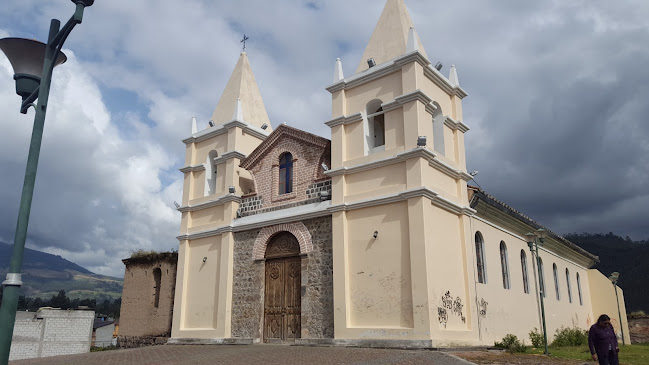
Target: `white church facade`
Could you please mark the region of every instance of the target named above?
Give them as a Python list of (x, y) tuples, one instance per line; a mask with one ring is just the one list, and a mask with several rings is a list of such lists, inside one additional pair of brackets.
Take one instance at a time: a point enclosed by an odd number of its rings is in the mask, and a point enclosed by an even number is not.
[(560, 326), (587, 328), (603, 312), (616, 319), (628, 336), (622, 291), (618, 288), (623, 316), (618, 319), (614, 288), (605, 276), (593, 268), (598, 258), (550, 231), (539, 253), (540, 276), (524, 235), (544, 227), (480, 189), (466, 185), (473, 178), (466, 172), (465, 135), (470, 129), (463, 121), (462, 101), (468, 94), (461, 88), (455, 66), (445, 75), (432, 66), (402, 0), (388, 0), (355, 73), (345, 77), (340, 60), (336, 61), (333, 83), (326, 88), (332, 95), (331, 135), (330, 140), (280, 123), (273, 130), (246, 53), (242, 53), (207, 128), (200, 130), (192, 119), (192, 135), (183, 140), (186, 146), (181, 226), (171, 343), (231, 343), (286, 342), (302, 344), (346, 344), (415, 347), (473, 346), (488, 345), (510, 333), (528, 341), (529, 331), (540, 327), (539, 284), (543, 291), (549, 339)]

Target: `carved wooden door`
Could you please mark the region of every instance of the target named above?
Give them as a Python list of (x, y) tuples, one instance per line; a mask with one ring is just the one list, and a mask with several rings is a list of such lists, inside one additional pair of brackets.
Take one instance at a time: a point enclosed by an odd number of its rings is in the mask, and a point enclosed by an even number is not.
[(265, 342), (290, 342), (300, 337), (301, 327), (301, 295), (300, 291), (301, 281), (301, 260), (299, 256), (299, 245), (294, 236), (289, 233), (281, 233), (274, 238), (268, 246), (266, 254), (265, 281), (264, 335)]

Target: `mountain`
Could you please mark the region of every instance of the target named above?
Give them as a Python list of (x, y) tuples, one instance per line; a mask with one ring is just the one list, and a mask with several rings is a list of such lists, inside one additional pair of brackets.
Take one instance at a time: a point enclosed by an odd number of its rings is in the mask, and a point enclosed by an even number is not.
[[(80, 266), (59, 256), (31, 249), (25, 248), (22, 273), (23, 286), (21, 288), (21, 294), (27, 296), (48, 299), (57, 294), (60, 290), (64, 290), (69, 298), (90, 299), (96, 299), (100, 300), (117, 298), (121, 297), (123, 279), (95, 274)], [(12, 253), (13, 245), (0, 242), (0, 274), (4, 277), (8, 269)]]
[(625, 302), (627, 312), (642, 310), (649, 313), (649, 292), (646, 287), (649, 282), (649, 241), (633, 241), (629, 237), (623, 238), (610, 232), (606, 234), (574, 233), (563, 236), (584, 249), (598, 256), (601, 261), (594, 266), (606, 276), (616, 271), (620, 273), (618, 284), (624, 291)]

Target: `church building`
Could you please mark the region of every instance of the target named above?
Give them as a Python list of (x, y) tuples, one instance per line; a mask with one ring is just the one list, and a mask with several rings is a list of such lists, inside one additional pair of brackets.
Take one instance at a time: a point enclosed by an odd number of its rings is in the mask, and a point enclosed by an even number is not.
[(586, 328), (604, 312), (628, 335), (622, 291), (618, 289), (623, 318), (618, 318), (614, 288), (606, 277), (592, 268), (598, 258), (550, 231), (539, 249), (538, 267), (524, 235), (544, 227), (482, 190), (466, 185), (473, 177), (466, 172), (465, 134), (470, 131), (463, 118), (462, 101), (468, 94), (461, 88), (455, 66), (447, 74), (432, 65), (402, 0), (388, 0), (355, 72), (345, 76), (340, 59), (335, 62), (333, 83), (326, 87), (332, 98), (332, 119), (323, 122), (331, 129), (330, 140), (269, 119), (246, 52), (241, 54), (207, 127), (199, 129), (193, 118), (191, 135), (182, 141), (186, 144), (182, 205), (178, 210), (182, 213), (173, 317), (170, 343), (280, 343), (415, 347), (474, 346), (489, 345), (511, 333), (527, 341), (530, 330), (541, 327), (539, 291), (543, 293), (549, 338), (562, 326)]

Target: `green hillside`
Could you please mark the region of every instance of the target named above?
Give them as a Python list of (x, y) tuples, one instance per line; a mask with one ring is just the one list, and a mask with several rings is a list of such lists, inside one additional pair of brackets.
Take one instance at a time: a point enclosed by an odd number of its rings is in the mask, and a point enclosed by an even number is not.
[(620, 273), (618, 284), (624, 291), (625, 301), (627, 312), (642, 310), (649, 313), (649, 290), (647, 290), (649, 282), (649, 241), (634, 241), (629, 238), (623, 238), (612, 233), (605, 234), (573, 233), (564, 237), (600, 258), (600, 262), (594, 267), (607, 276), (616, 271)]
[[(72, 299), (95, 299), (99, 301), (115, 299), (121, 297), (123, 279), (95, 274), (80, 266), (57, 255), (53, 255), (26, 248), (23, 262), (22, 279), (24, 283), (21, 289), (21, 294), (30, 297), (37, 297), (48, 299), (64, 290), (67, 296)], [(4, 276), (7, 272), (12, 252), (13, 245), (0, 242), (0, 275)]]

